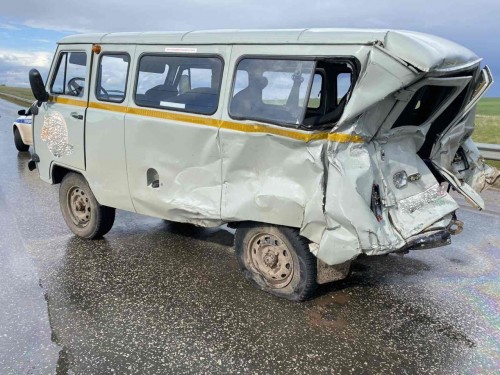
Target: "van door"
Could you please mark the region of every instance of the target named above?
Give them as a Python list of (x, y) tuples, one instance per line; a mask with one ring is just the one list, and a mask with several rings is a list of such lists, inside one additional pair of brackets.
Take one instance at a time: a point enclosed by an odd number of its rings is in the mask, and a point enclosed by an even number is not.
[(392, 222), (402, 237), (406, 239), (420, 232), (458, 208), (457, 204), (438, 183), (429, 169), (431, 167), (428, 155), (423, 155), (422, 151), (433, 129), (436, 120), (454, 101), (465, 90), (472, 77), (439, 78), (427, 78), (395, 94), (397, 102), (375, 138), (374, 144), (377, 150), (379, 167), (385, 181), (386, 204), (389, 208), (389, 213)]
[(185, 48), (181, 46), (137, 46), (136, 54), (138, 58), (134, 79), (135, 83), (134, 94), (125, 117), (125, 142), (129, 189), (135, 209), (139, 213), (180, 222), (187, 222), (207, 226), (220, 224), (221, 176), (221, 159), (218, 136), (221, 113), (219, 102), (223, 72), (230, 50), (230, 46), (190, 46)]
[(84, 147), (85, 119), (89, 93), (88, 86), (90, 79), (90, 69), (92, 58), (91, 47), (83, 45), (60, 45), (56, 54), (52, 70), (46, 88), (50, 95), (50, 99), (39, 108), (39, 112), (34, 121), (34, 143), (35, 151), (39, 157), (38, 169), (42, 178), (46, 180), (50, 179), (50, 170), (52, 162), (80, 170), (85, 170), (85, 151)]
[(133, 79), (129, 79), (129, 73), (133, 68), (135, 45), (109, 45), (103, 44), (101, 48), (101, 52), (95, 55), (92, 70), (92, 79), (89, 96), (89, 105), (87, 110), (85, 142), (86, 152), (86, 177), (96, 198), (101, 204), (130, 211), (134, 211), (128, 188), (125, 147), (125, 116), (133, 88)]
[[(452, 168), (448, 169), (451, 165), (460, 146), (472, 133), (474, 129), (474, 120), (475, 112), (473, 108), (493, 83), (493, 80), (490, 69), (486, 66), (479, 74), (474, 84), (470, 98), (466, 104), (462, 104), (462, 108), (457, 114), (453, 114), (454, 118), (444, 130), (439, 132), (437, 138), (434, 142), (430, 154), (430, 159), (436, 170), (460, 193), (464, 196), (471, 205), (479, 209), (484, 209), (484, 202), (477, 192), (462, 179), (459, 173), (454, 173)], [(482, 173), (478, 168), (474, 173)]]

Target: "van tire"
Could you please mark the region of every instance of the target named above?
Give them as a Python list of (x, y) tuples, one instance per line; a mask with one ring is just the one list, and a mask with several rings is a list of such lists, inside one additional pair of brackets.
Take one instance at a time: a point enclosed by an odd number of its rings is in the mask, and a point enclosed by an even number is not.
[(235, 236), (235, 247), (238, 263), (246, 278), (252, 282), (256, 287), (276, 296), (295, 301), (303, 301), (312, 297), (317, 287), (317, 260), (310, 251), (308, 240), (301, 236), (298, 229), (288, 227), (254, 223), (243, 223), (238, 226)]
[(29, 145), (24, 144), (20, 133), (17, 127), (15, 127), (14, 130), (14, 141), (16, 149), (20, 152), (25, 152), (29, 150)]
[(114, 223), (115, 215), (115, 208), (100, 205), (93, 194), (86, 180), (81, 174), (71, 172), (65, 175), (60, 185), (59, 194), (60, 207), (64, 220), (73, 233), (80, 237), (87, 239), (93, 239), (100, 238), (111, 230)]

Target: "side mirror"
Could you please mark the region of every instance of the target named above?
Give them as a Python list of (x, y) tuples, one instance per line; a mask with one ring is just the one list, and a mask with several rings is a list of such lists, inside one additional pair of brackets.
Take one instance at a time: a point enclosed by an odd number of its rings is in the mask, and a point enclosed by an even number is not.
[(48, 101), (49, 95), (45, 89), (45, 86), (42, 78), (38, 70), (32, 68), (29, 73), (29, 78), (30, 84), (33, 94), (39, 105), (44, 102)]
[(18, 111), (18, 115), (21, 116), (27, 116), (26, 110), (24, 109), (22, 109)]

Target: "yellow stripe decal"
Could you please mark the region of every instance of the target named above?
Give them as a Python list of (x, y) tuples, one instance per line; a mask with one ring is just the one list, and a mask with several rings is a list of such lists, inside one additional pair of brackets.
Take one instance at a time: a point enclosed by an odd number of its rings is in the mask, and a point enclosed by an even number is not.
[(364, 143), (364, 139), (358, 135), (354, 135), (342, 133), (329, 133), (328, 136), (328, 140), (333, 142), (344, 143)]
[(62, 104), (78, 106), (83, 107), (87, 107), (87, 102), (83, 100), (79, 100), (67, 98), (63, 98), (50, 96), (49, 99), (50, 102), (56, 102)]
[(221, 121), (216, 119), (186, 114), (180, 113), (175, 113), (143, 108), (136, 108), (128, 107), (127, 113), (140, 116), (151, 117), (168, 120), (184, 122), (215, 127), (219, 127)]
[(125, 113), (129, 112), (127, 110), (128, 108), (124, 106), (110, 104), (93, 102), (89, 102), (89, 108), (100, 109), (115, 112)]
[[(327, 140), (340, 143), (363, 143), (364, 141), (361, 136), (342, 133), (334, 133), (322, 132), (314, 133), (302, 132), (290, 129), (280, 128), (258, 124), (242, 123), (230, 121), (219, 120), (211, 118), (181, 113), (175, 113), (143, 108), (128, 107), (120, 105), (94, 102), (89, 102), (89, 108), (142, 116), (202, 125), (237, 131), (249, 133), (266, 133), (285, 137), (307, 142), (318, 140)], [(52, 97), (48, 100), (62, 104), (86, 107), (87, 101), (66, 98)]]

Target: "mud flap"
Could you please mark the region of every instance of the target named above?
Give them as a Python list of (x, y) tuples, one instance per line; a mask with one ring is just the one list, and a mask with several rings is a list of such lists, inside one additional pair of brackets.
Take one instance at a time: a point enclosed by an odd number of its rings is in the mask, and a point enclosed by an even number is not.
[(469, 204), (474, 207), (480, 210), (484, 209), (484, 202), (480, 195), (469, 185), (465, 182), (461, 182), (454, 174), (442, 167), (433, 161), (432, 164), (444, 179), (452, 185), (458, 192), (464, 196)]

